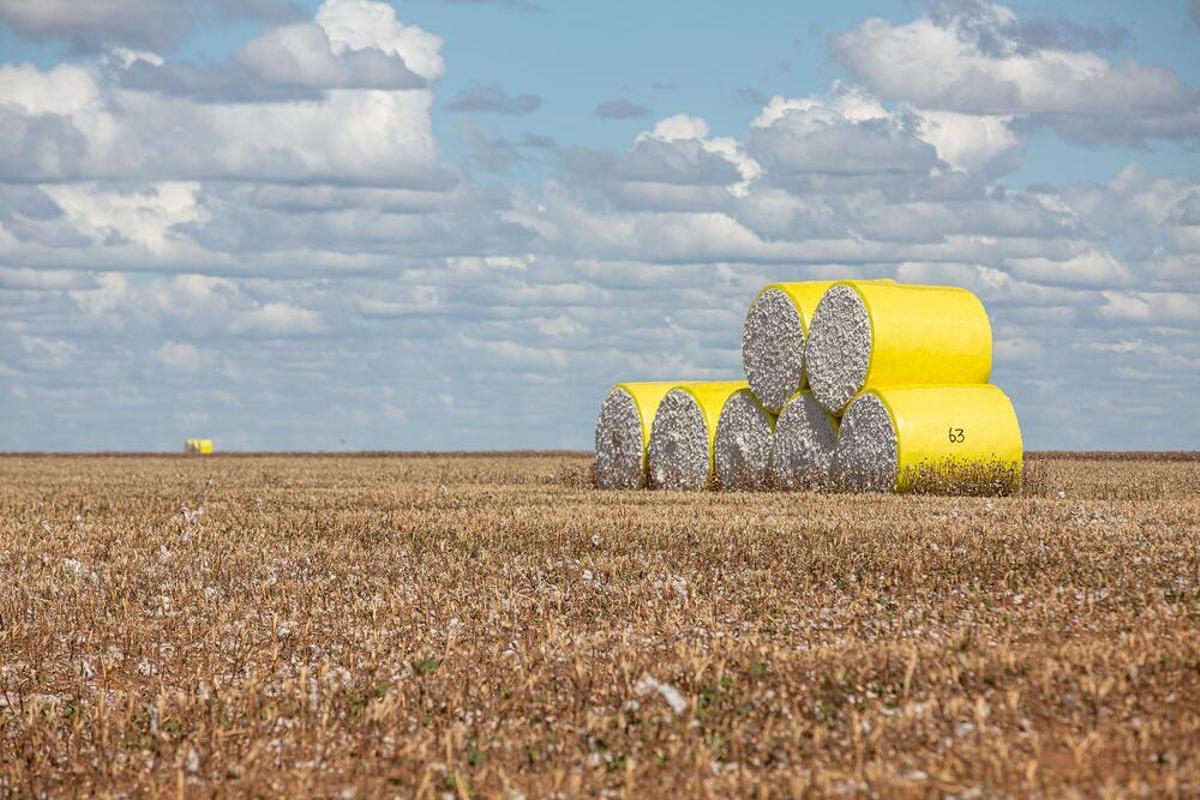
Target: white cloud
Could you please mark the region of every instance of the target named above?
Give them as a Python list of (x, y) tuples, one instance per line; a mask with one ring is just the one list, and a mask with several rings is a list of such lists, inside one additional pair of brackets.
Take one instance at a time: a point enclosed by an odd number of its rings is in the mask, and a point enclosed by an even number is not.
[(939, 166), (937, 153), (928, 143), (920, 140), (901, 117), (888, 114), (872, 99), (855, 90), (840, 90), (837, 86), (828, 98), (807, 98), (792, 100), (774, 98), (752, 124), (748, 145), (749, 153), (767, 167), (782, 173), (804, 173), (820, 175), (855, 175), (889, 173), (928, 173)]
[(836, 82), (827, 97), (787, 98), (774, 96), (751, 123), (752, 128), (766, 128), (781, 120), (791, 111), (809, 112), (806, 117), (814, 129), (819, 126), (835, 124), (846, 121), (854, 123), (889, 117), (889, 113), (877, 99), (860, 88)]
[(403, 59), (377, 50), (352, 50), (335, 53), (333, 45), (322, 26), (310, 23), (299, 23), (270, 30), (247, 43), (238, 54), (238, 60), (270, 83), (327, 88), (409, 89), (423, 87), (426, 81), (407, 68)]
[(697, 142), (704, 152), (717, 156), (733, 166), (742, 180), (727, 184), (727, 188), (737, 197), (746, 193), (749, 182), (754, 180), (761, 172), (761, 166), (747, 155), (741, 144), (734, 139), (727, 137), (709, 138), (709, 123), (704, 119), (680, 113), (656, 122), (652, 130), (639, 133), (635, 138), (635, 148), (639, 144), (655, 139), (666, 143)]
[(315, 21), (327, 34), (336, 55), (344, 56), (347, 52), (377, 50), (389, 55), (400, 56), (413, 72), (430, 81), (439, 79), (444, 74), (444, 64), (441, 54), (442, 39), (418, 27), (403, 25), (396, 18), (394, 9), (386, 3), (369, 0), (326, 0), (316, 12)]
[(174, 0), (95, 0), (89, 3), (72, 0), (0, 0), (0, 21), (35, 39), (58, 38), (71, 42), (76, 48), (92, 48), (116, 42), (130, 42), (141, 45), (162, 46), (174, 43), (183, 32), (214, 18), (219, 18), (226, 22), (238, 18), (269, 20), (285, 19), (293, 14), (295, 8), (282, 0), (192, 0), (184, 5)]
[(1007, 30), (1017, 18), (1008, 7), (981, 3), (961, 6), (961, 11), (938, 18), (928, 15), (902, 25), (874, 17), (853, 30), (835, 37), (831, 43), (835, 56), (867, 81), (871, 87), (884, 96), (907, 99), (925, 108), (966, 111), (983, 114), (1006, 114), (1026, 112), (1110, 113), (1118, 108), (1162, 110), (1188, 102), (1187, 92), (1176, 76), (1165, 69), (1130, 61), (1115, 66), (1096, 54), (1051, 47), (1035, 50), (1024, 48)]
[(22, 334), (19, 338), (21, 349), (29, 356), (26, 360), (26, 366), (33, 368), (50, 369), (54, 370), (63, 369), (71, 365), (75, 357), (79, 352), (79, 348), (67, 341)]
[(442, 75), (441, 40), (419, 29), (398, 24), (389, 5), (368, 0), (328, 0), (317, 13), (317, 21), (271, 29), (249, 44), (241, 56), (268, 79), (323, 88), (315, 97), (256, 102), (210, 101), (121, 86), (121, 72), (136, 63), (154, 70), (143, 58), (58, 66), (45, 71), (29, 65), (0, 67), (0, 158), (0, 177), (28, 180), (233, 178), (290, 181), (318, 179), (420, 187), (446, 182), (429, 122), (432, 91), (417, 87)]
[(1070, 47), (1063, 36), (1027, 37), (1027, 28), (1010, 8), (984, 2), (939, 5), (911, 23), (897, 23), (875, 17), (831, 40), (832, 55), (882, 97), (907, 101), (920, 109), (956, 112), (988, 117), (1032, 115), (1069, 137), (1085, 142), (1135, 142), (1146, 136), (1196, 138), (1200, 133), (1200, 97), (1168, 69), (1130, 60), (1115, 64), (1093, 52)]
[(959, 169), (972, 170), (985, 166), (1001, 155), (1010, 152), (1019, 145), (1019, 138), (1010, 126), (1012, 116), (975, 115), (944, 111), (917, 111), (917, 136), (935, 147), (940, 157)]
[(1183, 324), (1194, 328), (1200, 324), (1200, 295), (1177, 292), (1135, 292), (1103, 291), (1102, 295), (1106, 303), (1098, 310), (1101, 316), (1109, 319), (1157, 325)]
[(153, 351), (154, 358), (164, 365), (171, 369), (189, 372), (203, 372), (209, 365), (212, 359), (209, 355), (191, 343), (185, 342), (167, 341)]
[(1040, 257), (1010, 259), (1008, 263), (1017, 276), (1040, 283), (1105, 287), (1119, 286), (1130, 282), (1132, 275), (1122, 264), (1109, 253), (1100, 251), (1090, 251), (1067, 259), (1059, 260)]
[(269, 82), (327, 88), (413, 89), (440, 78), (444, 72), (440, 38), (417, 27), (403, 25), (396, 18), (394, 9), (388, 5), (370, 0), (326, 0), (318, 10), (313, 22), (298, 23), (270, 29), (246, 44), (238, 55), (238, 59)]
[(257, 308), (240, 313), (233, 321), (232, 330), (238, 333), (255, 333), (269, 335), (287, 335), (319, 333), (327, 329), (318, 312), (281, 302), (269, 302)]

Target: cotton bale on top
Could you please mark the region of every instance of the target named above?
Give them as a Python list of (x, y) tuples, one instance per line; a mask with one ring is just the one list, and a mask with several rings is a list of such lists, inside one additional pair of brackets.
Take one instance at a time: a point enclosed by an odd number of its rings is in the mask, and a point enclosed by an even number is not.
[(777, 414), (793, 394), (807, 385), (804, 363), (805, 344), (812, 316), (822, 296), (835, 281), (774, 282), (763, 288), (756, 297), (746, 315), (742, 338), (742, 357), (743, 369), (752, 390), (767, 410)]
[(984, 305), (971, 291), (957, 287), (912, 285), (867, 281), (842, 281), (831, 286), (822, 297), (812, 317), (805, 353), (805, 365), (812, 394), (826, 409), (839, 416), (857, 393), (869, 388), (924, 384), (983, 384), (989, 380), (992, 356), (991, 328)]

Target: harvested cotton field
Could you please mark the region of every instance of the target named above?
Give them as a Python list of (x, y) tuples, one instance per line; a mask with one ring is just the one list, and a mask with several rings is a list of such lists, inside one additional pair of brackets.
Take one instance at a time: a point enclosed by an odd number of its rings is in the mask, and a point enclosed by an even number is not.
[(998, 498), (848, 494), (599, 492), (590, 487), (591, 454), (446, 457), (234, 456), (205, 457), (1, 457), (0, 469), (0, 786), (8, 796), (554, 796), (934, 796), (1196, 796), (1200, 782), (1200, 460), (1057, 455), (1027, 457), (1023, 494)]

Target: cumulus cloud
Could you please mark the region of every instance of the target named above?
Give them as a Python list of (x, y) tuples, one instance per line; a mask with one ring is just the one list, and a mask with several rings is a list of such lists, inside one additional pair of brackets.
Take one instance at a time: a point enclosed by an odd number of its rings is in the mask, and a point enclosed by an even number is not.
[(70, 0), (0, 0), (0, 20), (23, 35), (36, 39), (63, 39), (78, 49), (94, 49), (105, 45), (123, 43), (156, 48), (173, 45), (187, 29), (218, 19), (228, 21), (232, 16), (278, 23), (299, 15), (298, 7), (284, 0), (197, 0), (184, 4), (168, 0), (92, 0), (85, 2)]
[[(831, 148), (836, 149), (841, 132), (848, 133), (843, 155), (836, 160), (844, 167), (839, 171), (856, 171), (859, 148), (863, 148), (863, 164), (874, 163), (876, 171), (894, 171), (922, 149), (919, 142), (931, 145), (940, 159), (956, 169), (974, 170), (994, 167), (998, 160), (1019, 146), (1019, 138), (1011, 126), (1012, 117), (923, 110), (905, 104), (888, 111), (877, 97), (860, 87), (836, 81), (830, 92), (823, 96), (796, 98), (772, 97), (752, 123), (752, 128), (768, 131), (759, 137), (772, 146), (813, 151), (806, 161), (813, 163), (829, 157)], [(924, 164), (919, 156), (911, 165), (919, 170), (931, 167), (926, 150)]]
[(1034, 257), (1010, 259), (1009, 263), (1015, 275), (1040, 283), (1053, 285), (1057, 284), (1107, 287), (1123, 285), (1132, 281), (1132, 274), (1109, 253), (1100, 251), (1091, 251), (1063, 260), (1057, 260), (1041, 257)]
[(1200, 296), (1181, 292), (1131, 292), (1103, 291), (1104, 304), (1099, 311), (1101, 316), (1109, 319), (1161, 325), (1183, 324), (1193, 326), (1200, 320)]
[[(390, 6), (369, 0), (325, 0), (313, 22), (271, 29), (249, 43), (240, 55), (241, 65), (265, 84), (284, 81), (318, 93), (305, 98), (272, 98), (258, 102), (241, 102), (245, 97), (201, 101), (162, 89), (172, 80), (156, 81), (155, 72), (170, 69), (160, 58), (130, 52), (89, 64), (60, 64), (45, 70), (29, 64), (0, 67), (0, 180), (29, 181), (228, 178), (283, 181), (328, 180), (427, 186), (447, 183), (451, 174), (437, 163), (438, 151), (428, 118), (433, 95), (426, 85), (442, 75), (441, 40), (415, 27), (399, 24)], [(121, 78), (132, 69), (141, 76), (127, 85)]]
[(1200, 133), (1200, 95), (1167, 69), (1131, 60), (1113, 63), (1086, 47), (1119, 45), (1125, 35), (1117, 28), (1099, 29), (1065, 23), (1031, 23), (1020, 19), (1010, 8), (985, 2), (962, 2), (937, 5), (917, 20), (901, 24), (875, 17), (831, 40), (832, 55), (882, 97), (906, 101), (922, 109), (997, 117), (1027, 115), (1069, 137), (1089, 143), (1112, 141), (1128, 143), (1151, 137), (1195, 139)]
[(411, 89), (426, 86), (426, 80), (409, 69), (401, 56), (378, 49), (342, 49), (336, 52), (326, 30), (318, 24), (301, 23), (271, 30), (248, 42), (237, 55), (239, 61), (270, 83), (287, 85), (291, 84), (320, 88), (352, 88)]

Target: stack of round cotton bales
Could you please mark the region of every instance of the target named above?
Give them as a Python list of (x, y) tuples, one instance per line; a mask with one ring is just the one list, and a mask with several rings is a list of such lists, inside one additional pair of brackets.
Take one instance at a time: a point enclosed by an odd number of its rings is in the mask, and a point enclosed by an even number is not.
[[(1023, 450), (1015, 413), (1005, 394), (987, 383), (991, 366), (991, 330), (986, 311), (974, 293), (955, 287), (905, 285), (887, 281), (841, 281), (826, 286), (812, 311), (798, 307), (806, 321), (802, 354), (777, 361), (788, 365), (766, 379), (767, 385), (785, 379), (797, 360), (802, 364), (801, 381), (807, 381), (779, 418), (773, 456), (777, 484), (787, 487), (831, 485), (847, 489), (889, 491), (1009, 492), (1018, 488)], [(797, 404), (803, 404), (805, 425), (784, 424)], [(763, 335), (749, 330), (756, 321), (752, 306), (743, 340), (750, 344)], [(837, 425), (831, 453), (829, 427)], [(743, 352), (748, 372), (751, 359)]]
[(882, 280), (768, 284), (755, 298), (745, 320), (741, 350), (747, 381), (629, 383), (616, 385), (604, 400), (596, 430), (596, 481), (603, 488), (724, 489), (823, 489), (1005, 493), (1018, 488), (1022, 466), (1021, 436), (1013, 407), (1003, 392), (987, 383), (991, 365), (991, 329), (984, 306), (969, 290), (953, 287), (906, 285)]
[(697, 490), (709, 488), (748, 489), (768, 487), (775, 418), (760, 405), (745, 381), (714, 381), (710, 382), (624, 383), (613, 387), (603, 402), (596, 429), (596, 483), (603, 488), (642, 488)]

